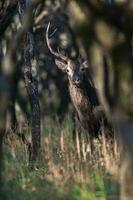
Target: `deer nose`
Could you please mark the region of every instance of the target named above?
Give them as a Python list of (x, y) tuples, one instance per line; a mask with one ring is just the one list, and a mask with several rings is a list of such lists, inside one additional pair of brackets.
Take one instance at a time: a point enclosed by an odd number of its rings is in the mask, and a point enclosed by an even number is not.
[(73, 77), (73, 82), (77, 84), (80, 82), (80, 78), (78, 77), (74, 78)]
[(80, 81), (80, 79), (78, 78), (76, 78), (76, 82), (79, 83)]

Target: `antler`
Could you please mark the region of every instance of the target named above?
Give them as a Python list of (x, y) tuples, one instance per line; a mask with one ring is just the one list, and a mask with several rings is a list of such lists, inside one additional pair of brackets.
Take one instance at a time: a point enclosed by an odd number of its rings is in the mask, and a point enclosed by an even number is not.
[[(49, 21), (46, 31), (46, 40), (48, 48), (52, 54), (58, 58), (60, 58), (65, 61), (67, 61), (68, 58), (66, 56), (62, 55), (60, 51), (59, 52), (59, 48), (58, 47), (58, 52), (55, 52), (52, 48), (49, 41), (49, 33), (50, 23)], [(57, 30), (56, 28), (53, 32), (53, 34), (52, 32), (50, 36), (52, 37), (55, 33)]]

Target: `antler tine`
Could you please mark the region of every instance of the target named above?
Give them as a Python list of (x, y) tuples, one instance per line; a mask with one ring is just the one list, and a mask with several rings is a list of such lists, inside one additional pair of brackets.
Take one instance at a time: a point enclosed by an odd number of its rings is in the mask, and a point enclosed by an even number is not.
[[(49, 21), (46, 31), (46, 40), (48, 48), (52, 54), (58, 58), (60, 58), (65, 61), (67, 60), (67, 57), (61, 54), (60, 52), (58, 53), (53, 50), (49, 42), (49, 33), (50, 23)], [(54, 34), (57, 30), (56, 28), (51, 35), (52, 37)]]

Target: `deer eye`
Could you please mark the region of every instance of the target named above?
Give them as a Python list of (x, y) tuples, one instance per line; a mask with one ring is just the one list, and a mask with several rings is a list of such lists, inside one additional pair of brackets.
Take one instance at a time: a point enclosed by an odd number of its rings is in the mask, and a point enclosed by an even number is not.
[(84, 70), (85, 72), (85, 68), (81, 68), (82, 73)]
[(69, 73), (69, 69), (66, 69), (66, 72)]

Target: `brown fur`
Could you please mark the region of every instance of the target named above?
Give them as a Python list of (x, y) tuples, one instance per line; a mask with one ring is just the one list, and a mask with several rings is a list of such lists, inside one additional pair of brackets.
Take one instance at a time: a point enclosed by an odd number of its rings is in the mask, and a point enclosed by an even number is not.
[[(98, 126), (98, 122), (96, 118), (95, 117), (95, 113), (93, 113), (94, 108), (96, 113), (96, 107), (92, 105), (87, 94), (87, 92), (84, 87), (77, 87), (70, 79), (69, 82), (69, 91), (72, 102), (76, 110), (78, 117), (79, 120), (84, 129), (87, 131), (87, 134), (90, 134), (90, 138), (92, 135), (92, 137), (97, 135), (96, 130)], [(99, 105), (97, 105), (97, 108), (101, 106)]]

